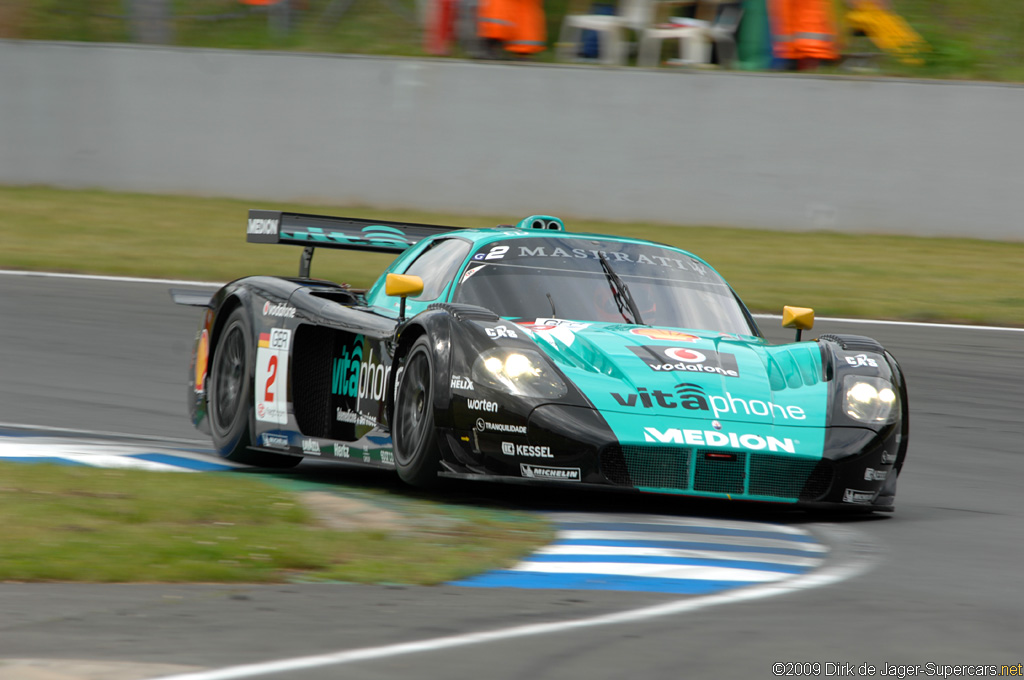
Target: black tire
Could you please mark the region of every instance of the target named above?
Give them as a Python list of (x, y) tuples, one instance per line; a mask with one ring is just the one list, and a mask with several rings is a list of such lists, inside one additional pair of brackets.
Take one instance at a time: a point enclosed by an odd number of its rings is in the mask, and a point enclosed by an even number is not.
[(239, 306), (230, 313), (219, 336), (213, 353), (208, 396), (209, 418), (214, 446), (220, 456), (233, 462), (262, 467), (285, 468), (293, 467), (301, 461), (301, 457), (250, 450), (251, 435), (250, 414), (253, 403), (253, 367), (255, 362), (251, 325), (244, 309)]
[(441, 480), (436, 476), (440, 468), (440, 453), (434, 419), (432, 400), (434, 395), (433, 364), (429, 341), (426, 336), (421, 336), (414, 343), (402, 362), (402, 369), (395, 395), (393, 434), (395, 464), (401, 480), (421, 488), (436, 487)]

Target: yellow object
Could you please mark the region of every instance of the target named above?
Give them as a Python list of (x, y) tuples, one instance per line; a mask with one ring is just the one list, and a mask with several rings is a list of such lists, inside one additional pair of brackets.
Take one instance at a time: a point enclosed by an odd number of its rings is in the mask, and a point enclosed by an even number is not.
[(385, 291), (387, 296), (397, 296), (402, 298), (419, 295), (423, 290), (423, 281), (420, 277), (411, 275), (388, 274), (386, 278)]
[(929, 50), (929, 45), (902, 17), (877, 5), (871, 0), (854, 0), (854, 9), (846, 13), (846, 26), (851, 30), (860, 30), (880, 49), (893, 55), (904, 63), (915, 65), (923, 64), (923, 59), (918, 55)]
[(789, 306), (784, 306), (783, 313), (782, 326), (786, 328), (794, 328), (800, 330), (810, 330), (814, 324), (814, 310), (810, 308), (806, 308)]

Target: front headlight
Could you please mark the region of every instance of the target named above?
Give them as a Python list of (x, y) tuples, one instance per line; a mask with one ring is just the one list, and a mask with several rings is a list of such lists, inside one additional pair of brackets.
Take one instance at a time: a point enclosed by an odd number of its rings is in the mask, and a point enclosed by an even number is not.
[(566, 394), (567, 388), (552, 366), (538, 352), (527, 349), (493, 348), (479, 355), (474, 364), (472, 370), (472, 381), (519, 396), (542, 398), (557, 398)]
[(843, 382), (844, 398), (843, 406), (845, 414), (861, 423), (884, 424), (894, 422), (900, 413), (899, 396), (891, 383), (881, 378), (852, 375), (846, 375)]

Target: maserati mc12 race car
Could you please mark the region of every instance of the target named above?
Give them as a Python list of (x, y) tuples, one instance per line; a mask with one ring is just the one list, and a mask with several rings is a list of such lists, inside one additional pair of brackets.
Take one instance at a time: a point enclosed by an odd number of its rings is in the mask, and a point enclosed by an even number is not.
[[(478, 229), (252, 210), (246, 235), (250, 242), (303, 246), (297, 278), (251, 276), (226, 284), (210, 298), (190, 301), (206, 308), (195, 340), (188, 399), (194, 424), (211, 435), (217, 452), (233, 461), (267, 467), (291, 467), (306, 457), (394, 469), (408, 483), (426, 487), (445, 478), (550, 484), (590, 485), (642, 492), (820, 507), (891, 510), (908, 443), (908, 394), (899, 364), (877, 341), (858, 335), (827, 335), (801, 342), (800, 332), (813, 326), (813, 310), (786, 306), (782, 325), (796, 329), (795, 343), (769, 345), (743, 302), (711, 266), (688, 251), (632, 238), (567, 232), (559, 218), (533, 215), (512, 226)], [(396, 253), (396, 259), (367, 291), (309, 277), (315, 247)]]

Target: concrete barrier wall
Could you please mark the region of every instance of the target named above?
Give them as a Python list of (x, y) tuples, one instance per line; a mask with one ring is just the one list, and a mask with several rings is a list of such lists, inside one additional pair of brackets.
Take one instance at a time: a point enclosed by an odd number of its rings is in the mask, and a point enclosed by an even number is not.
[(1023, 240), (1024, 158), (1024, 87), (1013, 85), (583, 67), (98, 45), (0, 41), (0, 183), (245, 197), (258, 204), (294, 199), (509, 216), (537, 213), (631, 221), (962, 236)]

